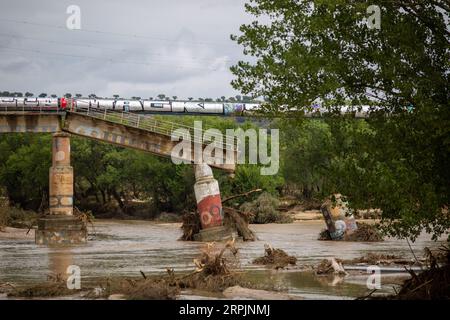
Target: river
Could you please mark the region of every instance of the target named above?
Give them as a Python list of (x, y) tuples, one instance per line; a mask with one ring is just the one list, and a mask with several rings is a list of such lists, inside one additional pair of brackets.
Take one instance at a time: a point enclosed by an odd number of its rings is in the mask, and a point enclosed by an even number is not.
[[(82, 281), (87, 281), (108, 276), (138, 276), (141, 270), (147, 274), (162, 273), (169, 267), (177, 271), (193, 270), (193, 259), (199, 255), (203, 243), (177, 241), (181, 235), (180, 224), (174, 223), (158, 223), (146, 221), (108, 220), (97, 220), (90, 230), (90, 240), (87, 245), (64, 248), (52, 248), (35, 245), (32, 237), (14, 239), (0, 238), (0, 282), (9, 282), (17, 284), (31, 284), (45, 281), (50, 273), (64, 273), (67, 265), (78, 265), (81, 269)], [(262, 282), (267, 281), (275, 282), (293, 294), (308, 298), (335, 299), (353, 298), (367, 293), (366, 281), (367, 274), (355, 274), (342, 278), (314, 276), (311, 272), (305, 272), (298, 269), (283, 271), (268, 270), (250, 263), (253, 259), (264, 254), (264, 244), (268, 243), (276, 248), (280, 248), (297, 257), (299, 266), (316, 264), (324, 258), (333, 257), (348, 259), (359, 257), (368, 252), (387, 253), (414, 258), (406, 241), (389, 238), (383, 242), (371, 243), (357, 242), (317, 241), (318, 232), (324, 227), (323, 221), (300, 221), (289, 224), (277, 224), (251, 225), (251, 229), (255, 231), (259, 239), (254, 242), (237, 242), (239, 250), (238, 256), (241, 267), (245, 269), (249, 278)], [(443, 242), (434, 242), (429, 235), (423, 234), (411, 245), (416, 255), (422, 257), (424, 247), (436, 248)], [(382, 279), (383, 286), (381, 292), (392, 292), (392, 283), (398, 281), (398, 275), (385, 274)]]

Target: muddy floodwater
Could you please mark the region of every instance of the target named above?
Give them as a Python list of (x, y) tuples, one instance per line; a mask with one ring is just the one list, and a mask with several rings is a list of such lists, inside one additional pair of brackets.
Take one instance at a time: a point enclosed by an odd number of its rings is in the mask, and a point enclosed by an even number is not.
[[(168, 267), (178, 271), (193, 270), (192, 260), (197, 256), (204, 243), (177, 241), (181, 234), (180, 224), (164, 224), (145, 221), (124, 221), (100, 220), (95, 222), (95, 228), (90, 229), (90, 242), (86, 245), (67, 248), (51, 248), (35, 245), (33, 238), (21, 239), (0, 238), (0, 282), (9, 282), (17, 284), (29, 284), (46, 281), (48, 274), (65, 273), (67, 265), (78, 265), (81, 269), (82, 281), (111, 276), (139, 276), (140, 269), (147, 274), (164, 273)], [(406, 240), (389, 239), (376, 243), (324, 241), (317, 241), (318, 232), (324, 227), (323, 221), (302, 221), (289, 224), (252, 225), (251, 229), (255, 231), (260, 240), (253, 242), (238, 242), (240, 264), (246, 271), (247, 278), (260, 282), (271, 282), (287, 289), (289, 293), (308, 298), (335, 299), (345, 299), (357, 297), (366, 294), (371, 291), (366, 287), (367, 273), (353, 274), (344, 278), (326, 277), (317, 277), (311, 272), (307, 272), (296, 269), (284, 271), (269, 270), (250, 264), (253, 259), (264, 254), (264, 244), (269, 243), (274, 247), (283, 249), (288, 253), (297, 257), (299, 266), (316, 264), (324, 258), (335, 257), (346, 259), (356, 258), (368, 252), (373, 252), (399, 255), (414, 259)], [(434, 243), (429, 235), (423, 234), (411, 245), (417, 256), (422, 257), (424, 247), (438, 248), (443, 241)], [(382, 292), (391, 292), (393, 284), (397, 282), (402, 275), (396, 274), (382, 274)]]

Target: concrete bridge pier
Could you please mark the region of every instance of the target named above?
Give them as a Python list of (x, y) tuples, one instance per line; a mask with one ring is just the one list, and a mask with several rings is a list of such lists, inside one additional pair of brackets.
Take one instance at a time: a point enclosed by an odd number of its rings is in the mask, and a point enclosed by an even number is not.
[(212, 169), (206, 164), (196, 164), (194, 166), (196, 182), (194, 188), (198, 212), (200, 218), (202, 230), (197, 234), (193, 236), (196, 241), (218, 241), (231, 239), (232, 235), (231, 231), (224, 226), (224, 219), (221, 199), (218, 181), (213, 176)]
[(35, 234), (35, 238), (36, 244), (55, 245), (61, 245), (87, 243), (87, 230), (85, 222), (73, 215), (73, 190), (74, 178), (73, 169), (70, 165), (70, 135), (62, 132), (58, 132), (53, 135), (52, 148), (52, 166), (49, 173), (49, 214), (38, 220), (38, 228)]

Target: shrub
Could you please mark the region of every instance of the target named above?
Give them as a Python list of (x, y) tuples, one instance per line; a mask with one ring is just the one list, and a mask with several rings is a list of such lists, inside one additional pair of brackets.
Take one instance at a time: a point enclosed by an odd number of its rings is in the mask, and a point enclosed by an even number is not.
[(279, 212), (277, 209), (279, 205), (279, 201), (277, 198), (266, 192), (264, 192), (254, 201), (245, 203), (241, 205), (240, 210), (247, 214), (249, 214), (250, 218), (250, 223), (264, 224), (265, 223), (287, 223), (292, 222), (291, 218), (285, 214)]

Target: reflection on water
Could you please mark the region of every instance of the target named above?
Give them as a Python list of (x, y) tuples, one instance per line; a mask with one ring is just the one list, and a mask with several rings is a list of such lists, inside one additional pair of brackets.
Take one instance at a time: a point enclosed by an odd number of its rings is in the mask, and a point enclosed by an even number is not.
[[(91, 234), (91, 241), (86, 245), (67, 248), (50, 248), (35, 245), (33, 240), (0, 239), (0, 282), (28, 283), (46, 281), (48, 274), (57, 274), (66, 275), (67, 265), (78, 265), (81, 269), (82, 281), (104, 276), (138, 276), (140, 269), (147, 274), (165, 272), (168, 267), (173, 268), (177, 271), (193, 269), (192, 259), (197, 256), (203, 243), (177, 241), (181, 234), (180, 224), (160, 224), (144, 221), (96, 221), (95, 226), (95, 234)], [(264, 254), (264, 243), (271, 243), (274, 247), (281, 248), (298, 257), (298, 265), (316, 263), (322, 259), (333, 256), (345, 259), (358, 257), (369, 251), (375, 251), (412, 257), (406, 241), (392, 239), (379, 243), (368, 243), (317, 241), (317, 235), (324, 226), (322, 221), (307, 221), (290, 224), (255, 225), (251, 228), (256, 231), (259, 240), (254, 242), (238, 243), (241, 266), (248, 270), (248, 277), (261, 282), (273, 280), (293, 293), (311, 297), (358, 296), (367, 292), (364, 275), (360, 279), (348, 277), (343, 280), (330, 279), (326, 277), (316, 277), (309, 273), (264, 271), (250, 263), (253, 259)], [(436, 247), (440, 244), (431, 241), (429, 235), (422, 235), (413, 245), (416, 254), (421, 256), (424, 246)]]
[(49, 252), (48, 251), (49, 266), (49, 270), (50, 274), (54, 276), (58, 276), (62, 279), (67, 279), (68, 276), (66, 272), (69, 266), (73, 264), (73, 256), (70, 248), (62, 248), (60, 249), (54, 249)]

